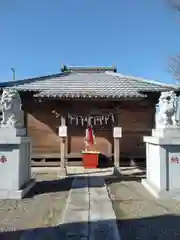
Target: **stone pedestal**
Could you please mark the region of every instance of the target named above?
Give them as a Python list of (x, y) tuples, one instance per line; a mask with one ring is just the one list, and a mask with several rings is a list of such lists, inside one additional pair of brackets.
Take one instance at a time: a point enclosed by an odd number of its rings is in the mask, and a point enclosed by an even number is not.
[(156, 129), (152, 131), (152, 136), (144, 137), (144, 142), (146, 142), (146, 167), (147, 175), (146, 179), (142, 179), (142, 183), (147, 190), (156, 197), (169, 198), (175, 198), (180, 199), (180, 128), (173, 128), (171, 129)]
[(31, 179), (31, 145), (30, 138), (26, 136), (26, 129), (4, 128), (0, 128), (0, 199), (20, 199), (33, 187), (35, 183), (34, 179)]

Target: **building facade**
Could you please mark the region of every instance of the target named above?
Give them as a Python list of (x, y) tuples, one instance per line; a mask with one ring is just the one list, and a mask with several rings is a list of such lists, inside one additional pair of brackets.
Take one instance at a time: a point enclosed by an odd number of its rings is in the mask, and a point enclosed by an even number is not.
[(96, 137), (96, 149), (104, 155), (109, 157), (113, 156), (113, 126), (121, 126), (123, 131), (120, 146), (121, 157), (130, 157), (145, 158), (145, 146), (143, 142), (143, 136), (150, 135), (154, 124), (155, 105), (159, 97), (161, 91), (173, 90), (173, 86), (168, 85), (161, 83), (123, 75), (118, 73), (116, 69), (112, 67), (68, 67), (64, 67), (61, 73), (57, 74), (10, 82), (1, 84), (1, 90), (6, 87), (14, 88), (18, 90), (21, 96), (27, 130), (29, 135), (32, 139), (32, 144), (33, 158), (40, 159), (54, 159), (60, 157), (60, 139), (58, 135), (58, 131), (59, 125), (64, 124), (68, 126), (68, 137), (66, 141), (66, 158), (80, 158), (80, 151), (84, 150), (84, 143), (85, 131), (88, 120), (92, 124)]

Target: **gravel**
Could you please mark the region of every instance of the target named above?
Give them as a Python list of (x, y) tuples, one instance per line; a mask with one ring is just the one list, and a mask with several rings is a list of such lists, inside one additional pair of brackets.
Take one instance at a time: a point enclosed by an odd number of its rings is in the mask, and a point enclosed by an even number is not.
[(59, 180), (55, 174), (37, 174), (36, 177), (37, 182), (35, 186), (28, 195), (27, 197), (22, 200), (0, 200), (0, 240), (19, 240), (21, 236), (26, 230), (31, 229), (51, 227), (55, 226), (59, 223), (62, 211), (64, 208), (72, 182), (72, 178), (60, 179)]
[(140, 177), (135, 178), (135, 176), (128, 175), (130, 176), (114, 177), (110, 177), (106, 178), (110, 196), (112, 200), (117, 219), (119, 229), (122, 240), (136, 240), (134, 239), (143, 240), (173, 240), (180, 239), (180, 201), (172, 199), (168, 200), (161, 200), (153, 198), (141, 184), (140, 181)]

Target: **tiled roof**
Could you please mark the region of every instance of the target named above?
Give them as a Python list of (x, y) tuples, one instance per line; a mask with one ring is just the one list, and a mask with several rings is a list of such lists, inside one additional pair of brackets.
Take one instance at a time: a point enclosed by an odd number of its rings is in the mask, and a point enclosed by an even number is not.
[(165, 84), (133, 77), (127, 76), (112, 72), (88, 73), (67, 72), (54, 75), (41, 77), (6, 83), (3, 87), (11, 87), (17, 89), (21, 91), (31, 91), (35, 92), (37, 97), (49, 97), (82, 98), (87, 98), (85, 97), (94, 98), (105, 98), (110, 97), (114, 98), (129, 97), (144, 97), (147, 92), (157, 92), (170, 90), (175, 88), (175, 86)]

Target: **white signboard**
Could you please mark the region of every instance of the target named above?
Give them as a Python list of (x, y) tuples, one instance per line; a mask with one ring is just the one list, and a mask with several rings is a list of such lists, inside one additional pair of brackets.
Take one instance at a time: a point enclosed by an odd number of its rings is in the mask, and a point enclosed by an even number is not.
[(168, 160), (169, 168), (169, 188), (170, 190), (175, 189), (179, 189), (180, 187), (180, 153), (176, 152), (174, 153), (169, 153), (168, 158), (169, 156)]
[(113, 132), (113, 137), (116, 138), (121, 138), (122, 136), (122, 128), (120, 127), (114, 127)]
[(59, 126), (59, 136), (62, 137), (67, 137), (67, 126)]

